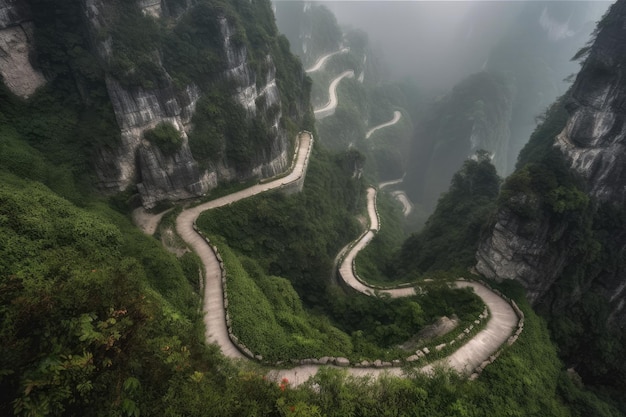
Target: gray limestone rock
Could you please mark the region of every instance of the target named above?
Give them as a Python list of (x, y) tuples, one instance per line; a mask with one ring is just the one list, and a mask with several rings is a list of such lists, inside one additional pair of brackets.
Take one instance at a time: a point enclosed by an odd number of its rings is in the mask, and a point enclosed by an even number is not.
[(15, 94), (23, 98), (27, 98), (35, 92), (35, 90), (46, 83), (44, 76), (31, 62), (31, 58), (34, 54), (34, 27), (31, 20), (31, 11), (27, 2), (23, 0), (0, 0), (0, 77), (5, 85)]
[[(565, 127), (554, 139), (555, 146), (561, 153), (564, 160), (583, 181), (584, 187), (596, 206), (603, 201), (623, 209), (626, 205), (626, 81), (626, 18), (626, 2), (618, 1), (613, 6), (601, 25), (588, 55), (567, 97), (566, 108), (569, 114)], [(561, 291), (559, 300), (545, 298), (553, 297), (550, 291), (574, 256), (566, 241), (567, 222), (546, 214), (528, 219), (505, 207), (500, 209), (491, 233), (478, 244), (476, 271), (494, 280), (515, 279), (526, 288), (528, 298), (533, 304), (543, 300), (552, 308), (562, 308), (569, 303), (576, 303), (581, 293), (591, 288), (603, 295), (610, 307), (609, 321), (621, 324), (626, 316), (626, 272), (623, 267), (613, 268), (593, 276), (587, 276), (567, 295)], [(626, 251), (626, 235), (623, 230), (610, 231), (612, 251)], [(517, 195), (517, 202), (532, 208), (532, 196)]]
[(350, 361), (346, 358), (340, 357), (336, 358), (335, 357), (334, 363), (336, 366), (343, 367), (347, 367), (350, 365)]

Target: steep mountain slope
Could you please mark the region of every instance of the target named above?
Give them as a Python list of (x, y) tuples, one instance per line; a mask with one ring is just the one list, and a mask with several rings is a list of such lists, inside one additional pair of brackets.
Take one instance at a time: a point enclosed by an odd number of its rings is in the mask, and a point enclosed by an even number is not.
[(503, 160), (504, 170), (498, 172), (502, 175), (508, 175), (513, 171), (517, 155), (526, 143), (536, 124), (535, 118), (569, 87), (568, 77), (578, 71), (576, 62), (570, 61), (576, 52), (587, 40), (601, 14), (609, 5), (604, 2), (572, 2), (534, 1), (523, 4), (520, 14), (511, 22), (506, 34), (491, 50), (485, 65), (486, 71), (506, 73), (510, 76), (515, 89), (510, 128), (511, 133), (507, 158)]
[(287, 167), (290, 142), (309, 111), (307, 82), (301, 66), (289, 52), (287, 41), (277, 33), (269, 1), (151, 1), (111, 2), (84, 0), (15, 3), (7, 0), (1, 4), (3, 27), (18, 29), (34, 26), (34, 41), (22, 42), (20, 49), (36, 59), (15, 82), (10, 60), (0, 61), (4, 82), (15, 93), (24, 97), (32, 93), (37, 85), (37, 66), (51, 82), (37, 94), (47, 96), (58, 90), (60, 81), (65, 81), (70, 95), (85, 106), (111, 106), (120, 134), (118, 140), (92, 144), (89, 155), (98, 187), (107, 192), (118, 192), (136, 185), (144, 207), (151, 207), (161, 200), (174, 200), (205, 194), (220, 183), (275, 175)]
[(306, 67), (312, 65), (318, 57), (340, 49), (342, 41), (342, 33), (333, 14), (324, 6), (307, 2), (275, 2), (275, 9), (276, 19), (279, 29), (289, 38), (293, 54), (300, 56)]
[(561, 343), (563, 355), (584, 375), (599, 383), (623, 385), (625, 368), (616, 358), (623, 354), (624, 320), (626, 316), (626, 211), (624, 207), (626, 188), (625, 94), (624, 71), (626, 44), (626, 2), (618, 1), (599, 24), (596, 38), (570, 92), (550, 109), (543, 124), (537, 129), (520, 155), (517, 170), (504, 184), (499, 208), (491, 234), (479, 245), (476, 269), (483, 275), (498, 280), (515, 279), (526, 288), (528, 297), (539, 310), (549, 315), (555, 339)]
[[(507, 175), (512, 172), (515, 158), (528, 139), (536, 123), (535, 117), (567, 89), (567, 83), (562, 80), (576, 70), (576, 64), (569, 61), (591, 32), (593, 23), (589, 16), (594, 16), (602, 6), (582, 2), (570, 3), (538, 1), (505, 5), (498, 16), (502, 19), (510, 18), (510, 22), (494, 33), (487, 35), (488, 29), (494, 26), (492, 11), (494, 5), (477, 3), (459, 28), (458, 43), (465, 44), (472, 55), (466, 59), (467, 68), (478, 68), (482, 71), (464, 79), (442, 98), (437, 99), (416, 130), (410, 159), (415, 162), (407, 174), (406, 183), (412, 199), (430, 209), (435, 205), (440, 193), (445, 190), (453, 174), (476, 149), (482, 148), (490, 152), (499, 175)], [(485, 44), (493, 44), (482, 65), (477, 67), (476, 62)], [(483, 21), (485, 28), (478, 28)], [(494, 37), (494, 40), (487, 41), (487, 37)]]
[(454, 87), (451, 92), (437, 101), (424, 119), (418, 124), (411, 152), (410, 164), (405, 181), (411, 199), (429, 209), (434, 207), (441, 192), (446, 189), (453, 175), (470, 155), (481, 149), (489, 152), (499, 173), (504, 171), (509, 150), (510, 125), (514, 87), (504, 76), (484, 72), (470, 76)]

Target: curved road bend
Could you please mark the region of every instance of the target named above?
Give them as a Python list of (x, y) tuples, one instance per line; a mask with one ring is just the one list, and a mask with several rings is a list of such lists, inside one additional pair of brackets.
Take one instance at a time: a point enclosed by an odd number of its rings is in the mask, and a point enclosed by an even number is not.
[[(405, 217), (408, 216), (413, 209), (413, 205), (405, 191), (400, 190), (394, 191), (390, 194), (395, 198), (402, 204), (403, 208), (403, 213)], [(379, 183), (378, 188), (382, 190), (386, 186), (398, 184), (403, 182), (404, 176), (396, 180), (393, 180)]]
[(383, 128), (396, 124), (400, 119), (402, 115), (402, 113), (401, 112), (396, 110), (394, 113), (393, 117), (390, 121), (376, 126), (369, 130), (366, 134), (366, 139), (367, 139), (376, 131)]
[[(193, 225), (198, 216), (205, 210), (223, 206), (297, 180), (304, 173), (313, 139), (306, 133), (300, 136), (300, 145), (296, 159), (294, 170), (287, 176), (265, 184), (259, 184), (246, 189), (183, 211), (177, 218), (176, 227), (178, 233), (199, 255), (205, 267), (204, 319), (207, 333), (207, 342), (217, 344), (225, 356), (237, 359), (245, 357), (231, 342), (227, 332), (219, 263), (213, 252), (199, 234), (193, 230)], [(480, 284), (460, 281), (457, 286), (471, 286), (491, 310), (491, 318), (485, 328), (459, 349), (437, 363), (445, 363), (461, 372), (473, 369), (492, 354), (508, 337), (517, 323), (517, 317), (508, 303)], [(320, 369), (321, 365), (303, 365), (288, 369), (276, 369), (269, 372), (269, 377), (277, 381), (287, 377), (292, 385), (298, 385), (306, 381)], [(355, 247), (363, 248), (374, 235), (374, 231), (379, 229), (379, 224), (375, 209), (376, 190), (371, 187), (368, 191), (368, 214), (370, 218), (370, 229), (359, 241)], [(350, 374), (356, 376), (376, 376), (386, 374), (401, 376), (403, 372), (401, 368), (347, 368)], [(349, 285), (362, 285), (355, 288), (371, 295), (374, 289), (358, 282), (350, 266), (350, 273), (340, 274)], [(411, 288), (384, 290), (393, 297), (412, 295), (415, 291)], [(420, 369), (425, 372), (431, 372), (433, 365), (428, 365)], [(358, 251), (353, 248), (348, 255), (354, 257)]]
[[(486, 327), (460, 348), (445, 358), (435, 363), (444, 363), (459, 372), (468, 372), (474, 369), (496, 351), (508, 339), (518, 322), (518, 318), (509, 303), (480, 283), (464, 281), (456, 281), (456, 286), (460, 288), (471, 287), (489, 308), (491, 315)], [(380, 227), (375, 208), (376, 189), (371, 187), (367, 189), (368, 211), (370, 218), (370, 228), (365, 234), (361, 236), (356, 244), (346, 255), (339, 268), (339, 275), (349, 286), (362, 293), (370, 295), (374, 294), (376, 290), (359, 280), (354, 274), (353, 263), (356, 256), (375, 236), (374, 230), (378, 231)], [(408, 296), (416, 294), (413, 287), (379, 290), (379, 294), (386, 294), (394, 298)], [(432, 369), (432, 365), (428, 365), (421, 369), (427, 373)]]
[(381, 189), (388, 186), (398, 184), (403, 182), (404, 176), (398, 179), (384, 182), (382, 182), (378, 184), (378, 188)]
[(332, 81), (329, 87), (329, 100), (325, 106), (321, 108), (314, 110), (314, 114), (316, 119), (320, 119), (324, 118), (333, 114), (337, 106), (338, 102), (337, 94), (336, 90), (339, 83), (344, 77), (353, 78), (355, 73), (351, 70), (344, 72)]
[(300, 137), (300, 143), (296, 157), (296, 162), (292, 171), (289, 175), (264, 184), (258, 184), (248, 188), (208, 202), (195, 207), (183, 210), (176, 220), (176, 229), (181, 238), (201, 257), (205, 270), (205, 280), (203, 308), (207, 342), (217, 344), (225, 356), (232, 358), (244, 358), (243, 354), (235, 347), (228, 336), (226, 324), (221, 279), (221, 273), (218, 260), (206, 242), (193, 228), (193, 224), (203, 211), (223, 206), (297, 180), (304, 172), (312, 145), (312, 137), (307, 133), (302, 133)]
[(391, 194), (403, 207), (403, 214), (405, 217), (409, 215), (413, 209), (413, 205), (407, 195), (405, 191), (399, 190), (395, 191), (394, 190)]
[(350, 51), (350, 48), (346, 47), (334, 52), (332, 52), (321, 57), (318, 60), (311, 68), (305, 70), (306, 74), (307, 73), (315, 72), (321, 69), (332, 56), (343, 53), (346, 53)]

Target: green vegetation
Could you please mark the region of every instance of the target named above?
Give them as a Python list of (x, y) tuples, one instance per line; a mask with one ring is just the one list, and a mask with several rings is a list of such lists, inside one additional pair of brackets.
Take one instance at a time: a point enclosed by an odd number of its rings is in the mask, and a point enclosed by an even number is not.
[(413, 353), (401, 349), (399, 345), (408, 341), (426, 325), (445, 315), (457, 314), (460, 320), (460, 326), (465, 326), (473, 322), (483, 310), (482, 301), (470, 290), (452, 290), (443, 285), (426, 285), (423, 295), (404, 298), (391, 298), (383, 295), (375, 297), (352, 293), (347, 296), (337, 288), (329, 288), (327, 312), (339, 328), (351, 335), (353, 351), (348, 357), (357, 361), (378, 359), (391, 360), (409, 356)]
[(0, 409), (4, 415), (86, 415), (92, 403), (99, 403), (99, 412), (110, 415), (132, 414), (136, 412), (151, 414), (149, 407), (166, 393), (169, 383), (159, 387), (159, 381), (167, 381), (178, 373), (189, 373), (191, 353), (202, 356), (207, 354), (199, 345), (198, 297), (187, 284), (180, 265), (173, 256), (166, 254), (155, 241), (142, 235), (124, 218), (101, 205), (93, 205), (89, 211), (77, 208), (42, 185), (4, 173), (0, 173), (0, 277), (3, 343), (0, 366)]
[[(4, 342), (0, 350), (0, 409), (3, 415), (217, 415), (311, 415), (342, 416), (352, 412), (365, 416), (379, 415), (383, 410), (394, 415), (446, 416), (462, 411), (471, 415), (596, 415), (607, 416), (620, 415), (611, 405), (601, 402), (595, 395), (581, 390), (562, 372), (544, 326), (528, 307), (519, 289), (504, 290), (514, 295), (527, 317), (523, 336), (475, 381), (467, 381), (441, 370), (433, 378), (417, 374), (408, 379), (384, 378), (375, 382), (350, 378), (340, 371), (323, 369), (310, 384), (299, 388), (268, 382), (259, 373), (234, 368), (212, 349), (204, 348), (196, 301), (186, 299), (185, 294), (193, 294), (174, 258), (165, 254), (157, 243), (132, 228), (124, 218), (100, 205), (89, 210), (79, 209), (41, 185), (3, 173), (0, 177), (0, 251), (2, 323), (0, 327)], [(281, 278), (263, 277), (256, 262), (245, 258), (239, 260), (224, 252), (228, 263), (240, 264), (250, 276), (242, 285), (256, 285), (266, 298), (286, 313), (276, 319), (307, 332), (311, 323), (301, 321), (303, 309), (288, 282)], [(366, 298), (349, 298), (343, 301), (363, 305), (362, 313), (367, 313)], [(390, 300), (373, 299), (382, 304), (377, 312), (389, 311)], [(568, 410), (560, 400), (561, 395), (577, 408)], [(419, 303), (425, 312), (432, 294)], [(445, 297), (441, 300), (463, 303), (463, 299)], [(448, 305), (450, 311), (461, 311), (461, 305)], [(254, 296), (257, 290), (243, 287), (243, 291)], [(337, 331), (336, 340), (348, 341)], [(165, 270), (175, 271), (169, 276), (160, 274)], [(234, 292), (237, 284), (228, 282)]]
[(224, 260), (227, 274), (229, 309), (234, 334), (249, 348), (256, 354), (261, 354), (265, 360), (272, 361), (308, 358), (327, 356), (346, 356), (352, 351), (352, 345), (349, 336), (334, 327), (322, 316), (316, 317), (306, 313), (297, 294), (287, 279), (267, 275), (255, 260), (245, 257), (238, 258), (226, 245), (220, 243), (220, 239), (213, 238), (211, 242), (218, 243), (221, 255)]
[(363, 250), (359, 252), (356, 258), (356, 271), (359, 276), (370, 284), (387, 286), (391, 284), (399, 284), (405, 282), (397, 280), (387, 267), (388, 260), (392, 257), (402, 244), (404, 236), (402, 228), (402, 211), (398, 204), (391, 195), (384, 191), (379, 190), (376, 197), (377, 207), (380, 219), (381, 227), (379, 231), (371, 242)]
[[(288, 197), (276, 192), (258, 196), (203, 213), (196, 223), (200, 228), (220, 241), (228, 275), (229, 306), (235, 334), (254, 352), (269, 360), (330, 356), (344, 356), (353, 360), (394, 359), (407, 355), (396, 346), (409, 339), (425, 325), (443, 315), (455, 313), (465, 321), (473, 321), (482, 310), (482, 303), (470, 293), (440, 289), (429, 290), (427, 296), (404, 299), (387, 299), (354, 294), (347, 295), (338, 288), (330, 285), (334, 257), (343, 245), (358, 235), (358, 228), (347, 220), (354, 215), (345, 209), (362, 200), (360, 181), (348, 180), (356, 166), (353, 151), (336, 158), (316, 150), (311, 161), (303, 193)], [(300, 296), (306, 305), (300, 305)]]
[(474, 257), (482, 230), (496, 206), (500, 182), (494, 167), (490, 162), (488, 154), (479, 152), (476, 159), (468, 159), (452, 179), (450, 190), (441, 197), (436, 209), (421, 232), (413, 235), (405, 241), (396, 261), (395, 276), (400, 276), (409, 281), (420, 275), (439, 270), (464, 269), (473, 265)]
[(358, 226), (351, 218), (362, 197), (362, 184), (358, 180), (350, 178), (357, 162), (352, 155), (332, 156), (324, 151), (314, 148), (303, 191), (293, 196), (287, 197), (281, 193), (270, 193), (243, 200), (230, 206), (216, 209), (203, 213), (197, 221), (198, 227), (210, 234), (218, 234), (224, 237), (229, 247), (242, 255), (255, 259), (268, 275), (288, 277), (306, 304), (321, 302), (326, 281), (330, 275), (334, 257), (343, 245), (358, 234)]
[(147, 140), (155, 145), (166, 155), (171, 155), (180, 150), (183, 142), (181, 133), (170, 123), (166, 122), (162, 122), (154, 128), (144, 132), (144, 136)]
[(527, 145), (520, 154), (517, 170), (505, 181), (498, 206), (510, 211), (525, 221), (525, 227), (519, 233), (532, 234), (542, 227), (547, 236), (551, 254), (561, 254), (566, 265), (545, 297), (552, 302), (538, 305), (538, 311), (546, 317), (553, 338), (558, 344), (561, 357), (568, 363), (577, 364), (576, 369), (586, 383), (598, 386), (607, 392), (625, 389), (622, 376), (626, 375), (626, 368), (619, 358), (626, 354), (624, 342), (626, 335), (609, 317), (610, 304), (606, 302), (605, 281), (610, 282), (626, 264), (623, 254), (618, 253), (617, 248), (623, 247), (623, 239), (617, 231), (624, 230), (626, 223), (626, 211), (616, 204), (596, 202), (586, 194), (582, 181), (570, 170), (559, 151), (552, 147), (556, 134), (562, 130), (567, 115), (562, 98), (545, 113), (542, 124), (536, 129)]

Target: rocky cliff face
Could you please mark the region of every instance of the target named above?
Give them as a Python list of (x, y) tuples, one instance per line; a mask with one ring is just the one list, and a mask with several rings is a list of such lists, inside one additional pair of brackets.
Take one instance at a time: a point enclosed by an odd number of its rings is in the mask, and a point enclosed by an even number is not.
[[(221, 182), (276, 175), (288, 167), (288, 143), (286, 131), (280, 127), (281, 103), (276, 80), (276, 70), (270, 55), (265, 56), (267, 74), (262, 81), (257, 79), (257, 74), (251, 66), (246, 45), (232, 41), (238, 30), (226, 16), (216, 16), (222, 37), (223, 53), (226, 58), (226, 69), (217, 77), (232, 84), (232, 96), (246, 111), (249, 119), (255, 117), (259, 111), (273, 110), (270, 115), (269, 132), (258, 132), (262, 134), (269, 134), (273, 139), (268, 147), (255, 156), (253, 166), (243, 171), (226, 158), (219, 158), (204, 169), (200, 168), (189, 148), (185, 133), (193, 128), (191, 121), (198, 100), (202, 94), (201, 89), (193, 83), (181, 87), (175, 87), (166, 68), (157, 60), (164, 82), (158, 89), (130, 88), (124, 87), (111, 77), (107, 77), (107, 87), (122, 133), (122, 146), (112, 150), (103, 150), (98, 161), (98, 172), (103, 187), (115, 190), (121, 190), (136, 182), (144, 207), (152, 207), (157, 201), (182, 199), (205, 194)], [(173, 155), (164, 155), (154, 146), (142, 139), (144, 132), (164, 121), (176, 126), (183, 133), (183, 145), (180, 151)], [(142, 0), (140, 6), (145, 15), (161, 18), (165, 10), (160, 1)], [(263, 105), (260, 110), (256, 104)]]
[[(304, 76), (297, 78), (298, 67), (280, 78), (275, 62), (291, 63), (280, 46), (268, 2), (242, 3), (231, 8), (207, 1), (140, 0), (120, 4), (96, 0), (81, 0), (81, 4), (73, 9), (85, 15), (70, 18), (84, 24), (92, 55), (99, 64), (121, 135), (120, 143), (100, 145), (94, 152), (93, 166), (98, 179), (97, 186), (110, 194), (136, 185), (143, 205), (149, 209), (162, 200), (177, 200), (205, 194), (221, 182), (238, 181), (276, 175), (289, 166), (289, 143), (285, 117), (298, 124), (308, 110), (308, 97), (299, 95), (304, 90)], [(34, 56), (30, 33), (28, 1), (0, 0), (0, 66), (5, 84), (16, 94), (26, 97), (45, 81), (30, 64), (29, 57)], [(204, 141), (221, 142), (221, 148), (200, 160), (192, 152), (188, 136), (194, 129), (193, 119), (201, 98), (218, 94), (222, 100), (225, 96), (245, 110), (244, 120), (222, 113), (219, 120), (206, 113), (202, 118), (215, 124)], [(178, 152), (165, 154), (144, 138), (145, 132), (162, 123), (168, 123), (180, 131), (183, 144)], [(290, 101), (285, 103), (278, 86), (294, 74), (300, 84), (290, 85)], [(236, 152), (229, 152), (229, 131), (246, 132), (237, 136)], [(83, 96), (89, 100), (89, 92), (78, 77), (76, 83)], [(260, 27), (264, 32), (263, 42), (256, 32)], [(59, 32), (53, 36), (67, 37), (66, 33)], [(197, 28), (202, 33), (192, 39)], [(257, 139), (262, 137), (262, 143), (254, 143)]]
[[(520, 281), (527, 290), (529, 299), (536, 304), (542, 303), (549, 312), (566, 311), (568, 306), (576, 305), (589, 291), (598, 294), (605, 300), (610, 322), (622, 326), (626, 311), (626, 267), (623, 262), (626, 251), (626, 233), (619, 219), (624, 213), (626, 190), (626, 85), (624, 69), (626, 62), (626, 2), (618, 1), (599, 25), (599, 31), (587, 58), (567, 97), (565, 106), (569, 113), (564, 129), (558, 135), (545, 138), (555, 146), (559, 161), (529, 161), (543, 164), (544, 168), (526, 183), (548, 184), (552, 177), (557, 179), (551, 190), (542, 194), (541, 188), (535, 184), (533, 191), (524, 192), (522, 186), (510, 196), (499, 212), (492, 232), (479, 246), (476, 269), (483, 275), (497, 280), (512, 279)], [(572, 191), (572, 186), (564, 186), (554, 166), (560, 164), (570, 168), (574, 175), (581, 178), (581, 192)], [(531, 171), (527, 166), (518, 168), (513, 181), (521, 184)]]
[(471, 76), (460, 83), (448, 94), (435, 104), (427, 117), (421, 122), (416, 130), (411, 157), (411, 165), (404, 181), (412, 200), (430, 208), (434, 207), (440, 194), (448, 188), (453, 175), (462, 165), (463, 161), (481, 149), (490, 152), (493, 163), (500, 174), (506, 171), (507, 158), (509, 142), (509, 124), (511, 117), (513, 90), (504, 78), (483, 72)]
[[(121, 145), (115, 148), (101, 148), (96, 159), (96, 169), (102, 189), (121, 190), (136, 183), (144, 206), (148, 208), (153, 207), (156, 202), (167, 199), (176, 200), (201, 195), (218, 184), (205, 173), (201, 173), (189, 149), (185, 131), (190, 128), (190, 123), (200, 92), (196, 85), (189, 85), (180, 91), (170, 85), (160, 89), (150, 90), (135, 88), (130, 91), (124, 88), (114, 79), (107, 77), (107, 88), (121, 132)], [(143, 139), (143, 133), (163, 122), (169, 122), (183, 134), (183, 144), (181, 150), (172, 155), (163, 155), (158, 148)]]
[(622, 206), (626, 204), (626, 71), (626, 28), (623, 23), (626, 19), (626, 5), (619, 3), (612, 8), (610, 19), (605, 19), (598, 34), (595, 42), (572, 88), (568, 105), (571, 115), (565, 128), (557, 138), (556, 144), (569, 162), (572, 168), (584, 178), (588, 186), (589, 193), (600, 200), (614, 202)]
[(321, 55), (339, 50), (342, 42), (342, 34), (335, 17), (329, 9), (322, 5), (313, 4), (309, 2), (275, 2), (275, 9), (277, 23), (282, 33), (286, 35), (290, 42), (292, 52), (299, 56), (307, 67), (314, 63)]
[[(264, 162), (251, 169), (252, 176), (263, 177), (273, 176), (285, 170), (289, 163), (288, 152), (288, 141), (285, 131), (279, 127), (282, 116), (281, 101), (276, 79), (276, 69), (272, 56), (268, 54), (264, 58), (264, 66), (267, 70), (265, 77), (258, 81), (257, 74), (251, 70), (247, 58), (247, 48), (243, 46), (237, 46), (231, 39), (235, 32), (235, 28), (224, 17), (219, 20), (225, 48), (228, 68), (225, 76), (234, 83), (236, 100), (246, 109), (248, 117), (255, 117), (258, 112), (270, 109), (276, 109), (269, 113), (267, 124), (271, 135), (275, 138), (269, 149), (263, 149), (258, 158)], [(235, 176), (226, 172), (222, 172), (221, 176), (229, 179)], [(227, 161), (223, 161), (225, 166), (229, 166)]]
[(3, 82), (13, 93), (21, 97), (26, 98), (33, 94), (37, 88), (45, 84), (45, 78), (32, 64), (30, 56), (34, 54), (33, 33), (33, 26), (31, 21), (30, 8), (26, 2), (19, 0), (0, 0), (0, 72)]

